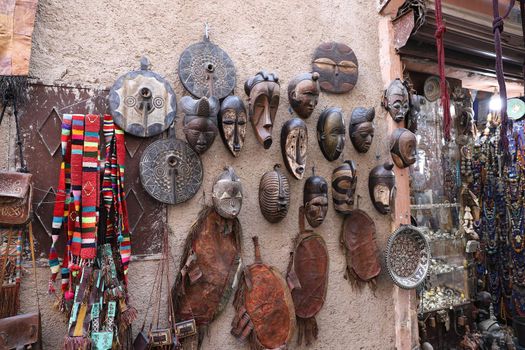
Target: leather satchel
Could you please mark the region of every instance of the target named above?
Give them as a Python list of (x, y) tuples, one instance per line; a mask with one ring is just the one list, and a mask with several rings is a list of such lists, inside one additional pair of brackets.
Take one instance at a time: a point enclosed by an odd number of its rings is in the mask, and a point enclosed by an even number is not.
[(0, 172), (0, 225), (22, 225), (28, 222), (31, 214), (32, 198), (32, 185), (31, 183), (32, 175), (28, 173), (10, 172)]
[(10, 317), (2, 319), (0, 319), (0, 349), (24, 349), (29, 348), (33, 350), (38, 350), (42, 349), (40, 339), (41, 339), (40, 332), (41, 332), (40, 325), (40, 316), (39, 312), (34, 312)]

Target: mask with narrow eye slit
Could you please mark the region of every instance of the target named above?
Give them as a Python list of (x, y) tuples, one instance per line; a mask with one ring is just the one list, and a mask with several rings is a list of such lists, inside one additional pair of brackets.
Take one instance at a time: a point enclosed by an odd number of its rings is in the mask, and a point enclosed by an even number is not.
[(306, 124), (299, 118), (294, 118), (287, 121), (283, 126), (281, 132), (281, 149), (284, 163), (291, 174), (297, 179), (302, 179), (305, 171), (306, 164), (308, 137)]
[(366, 153), (370, 148), (373, 140), (374, 134), (374, 128), (373, 121), (375, 116), (375, 112), (374, 108), (369, 108), (357, 107), (352, 111), (349, 130), (350, 138), (353, 145), (356, 150), (360, 153)]
[(212, 197), (214, 207), (219, 215), (227, 219), (232, 219), (238, 216), (242, 206), (242, 200), (243, 196), (242, 191), (242, 186), (239, 178), (235, 173), (234, 169), (230, 166), (226, 167), (224, 172), (222, 172), (213, 186)]
[(244, 143), (246, 132), (247, 116), (243, 101), (237, 96), (229, 96), (224, 99), (221, 105), (219, 116), (219, 130), (224, 143), (235, 157), (239, 156), (239, 155)]
[(318, 80), (319, 78), (319, 74), (315, 72), (313, 73), (302, 73), (292, 79), (288, 86), (288, 96), (289, 102), (292, 108), (300, 118), (309, 118), (318, 103), (320, 89)]
[(319, 45), (314, 53), (312, 64), (312, 70), (319, 74), (319, 82), (321, 90), (332, 93), (345, 93), (351, 91), (357, 82), (358, 76), (358, 62), (355, 54), (352, 49), (343, 43), (330, 42)]
[(325, 158), (330, 161), (333, 161), (339, 158), (344, 149), (345, 143), (345, 129), (343, 113), (341, 109), (336, 107), (332, 107), (323, 111), (319, 117), (317, 125), (317, 137), (320, 148)]

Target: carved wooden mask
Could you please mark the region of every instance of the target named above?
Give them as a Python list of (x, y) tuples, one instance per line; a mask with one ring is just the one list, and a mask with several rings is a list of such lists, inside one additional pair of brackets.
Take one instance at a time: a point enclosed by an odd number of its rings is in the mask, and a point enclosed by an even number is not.
[(282, 220), (286, 215), (288, 211), (290, 203), (290, 190), (288, 178), (280, 171), (280, 167), (278, 164), (274, 166), (274, 170), (266, 172), (261, 178), (259, 188), (259, 203), (261, 212), (265, 218), (267, 220), (272, 223), (276, 223)]
[(395, 197), (395, 175), (392, 169), (393, 169), (394, 163), (386, 163), (375, 167), (370, 171), (369, 178), (369, 191), (370, 197), (376, 209), (382, 214), (389, 214)]
[(242, 186), (239, 178), (235, 173), (234, 169), (230, 166), (224, 168), (225, 170), (218, 178), (213, 186), (212, 197), (214, 207), (218, 214), (224, 218), (231, 219), (236, 218), (241, 209), (243, 196), (242, 191)]
[(390, 150), (392, 158), (396, 166), (400, 168), (404, 168), (408, 167), (416, 162), (417, 143), (415, 134), (407, 129), (403, 128), (396, 128), (392, 134), (390, 140)]
[(305, 171), (306, 164), (308, 137), (306, 124), (300, 118), (294, 118), (287, 121), (283, 126), (281, 132), (281, 149), (284, 163), (292, 175), (297, 179), (302, 179)]
[(278, 77), (273, 73), (269, 73), (261, 71), (246, 81), (244, 86), (245, 92), (249, 97), (249, 112), (250, 120), (255, 132), (256, 137), (260, 143), (262, 143), (265, 149), (271, 148), (272, 140), (272, 135), (273, 125), (279, 104), (280, 96), (280, 87)]
[(237, 96), (229, 96), (224, 99), (221, 105), (219, 116), (219, 130), (224, 143), (235, 157), (239, 155), (244, 143), (246, 132), (247, 116), (245, 107), (243, 101)]
[(317, 227), (322, 224), (326, 216), (328, 209), (328, 185), (326, 181), (323, 177), (317, 176), (315, 174), (306, 180), (303, 193), (303, 203), (305, 211), (305, 216), (310, 226)]
[(185, 113), (184, 120), (184, 126), (183, 130), (189, 145), (198, 155), (202, 154), (211, 147), (218, 132), (216, 119), (219, 106), (218, 100), (214, 97), (207, 98), (205, 97), (196, 100), (189, 96), (185, 96), (181, 98), (180, 102), (183, 113)]
[(334, 209), (339, 213), (345, 215), (349, 215), (353, 209), (355, 190), (356, 192), (357, 178), (356, 167), (354, 162), (350, 160), (345, 160), (342, 165), (334, 169), (332, 176), (332, 194), (334, 205)]
[(292, 108), (300, 118), (309, 118), (318, 103), (320, 89), (318, 80), (319, 78), (319, 73), (315, 72), (313, 73), (302, 73), (292, 79), (288, 86), (288, 96), (289, 102)]
[(336, 107), (332, 107), (323, 111), (319, 117), (317, 125), (317, 137), (319, 145), (324, 156), (327, 160), (332, 161), (338, 159), (344, 149), (345, 143), (345, 130), (343, 113), (341, 109)]
[(403, 121), (409, 110), (409, 95), (408, 91), (406, 87), (400, 79), (395, 79), (390, 83), (389, 87), (385, 90), (383, 98), (383, 106), (389, 113), (395, 122), (399, 122)]
[(346, 93), (353, 89), (358, 79), (358, 62), (355, 54), (351, 48), (344, 44), (333, 42), (320, 44), (314, 53), (312, 65), (313, 71), (319, 73), (320, 77), (319, 79), (321, 90), (333, 93)]
[(373, 107), (368, 109), (361, 107), (357, 107), (352, 111), (349, 129), (350, 138), (353, 145), (356, 150), (361, 153), (366, 153), (370, 148), (373, 140), (374, 134), (374, 129), (373, 120), (375, 116), (375, 110)]

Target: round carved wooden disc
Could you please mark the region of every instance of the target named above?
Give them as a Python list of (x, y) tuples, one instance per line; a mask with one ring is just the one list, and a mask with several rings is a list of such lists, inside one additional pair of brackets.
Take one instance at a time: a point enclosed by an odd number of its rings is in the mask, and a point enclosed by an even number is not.
[(184, 50), (180, 57), (178, 71), (180, 80), (187, 91), (198, 98), (214, 96), (221, 99), (227, 96), (233, 91), (236, 82), (235, 73), (235, 67), (233, 62), (226, 52), (216, 45), (205, 39), (204, 41), (193, 44)]
[(140, 137), (149, 137), (157, 135), (161, 133), (171, 125), (176, 115), (176, 96), (170, 84), (162, 77), (158, 74), (149, 70), (146, 63), (142, 63), (141, 70), (133, 71), (127, 73), (121, 76), (110, 89), (109, 100), (110, 111), (116, 124), (120, 126), (125, 132)]
[(201, 186), (203, 175), (202, 163), (199, 157), (184, 141), (175, 139), (156, 140), (145, 149), (140, 162), (140, 176), (141, 182), (145, 190), (153, 197), (161, 202), (169, 204), (177, 204), (188, 200), (194, 196)]
[(346, 93), (352, 90), (357, 82), (358, 76), (358, 61), (356, 55), (350, 47), (342, 43), (332, 42), (320, 44), (315, 50), (312, 62), (312, 71), (319, 73), (319, 82), (321, 90), (332, 93)]

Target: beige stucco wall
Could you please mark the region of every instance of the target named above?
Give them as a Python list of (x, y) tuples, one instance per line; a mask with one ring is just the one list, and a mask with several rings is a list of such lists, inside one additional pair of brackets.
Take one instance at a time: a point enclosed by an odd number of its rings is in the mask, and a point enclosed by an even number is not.
[[(339, 106), (344, 109), (347, 122), (351, 108), (359, 106), (376, 106), (376, 136), (371, 150), (363, 156), (355, 152), (348, 137), (343, 159), (354, 159), (359, 166), (358, 193), (361, 197), (360, 207), (368, 212), (376, 221), (378, 245), (383, 252), (390, 229), (390, 218), (375, 211), (369, 199), (367, 185), (369, 169), (387, 159), (386, 114), (380, 107), (382, 85), (379, 64), (378, 19), (375, 1), (363, 0), (346, 0), (287, 2), (200, 1), (176, 1), (40, 0), (33, 39), (30, 75), (46, 83), (61, 83), (108, 88), (121, 74), (138, 67), (138, 59), (144, 54), (150, 58), (154, 70), (165, 76), (172, 84), (179, 98), (186, 94), (176, 74), (179, 55), (188, 45), (201, 40), (205, 20), (210, 24), (211, 39), (229, 53), (237, 68), (237, 93), (246, 101), (243, 89), (244, 80), (261, 69), (278, 72), (281, 83), (281, 102), (274, 130), (274, 145), (266, 151), (255, 139), (252, 129), (248, 129), (246, 143), (239, 158), (232, 158), (218, 136), (213, 146), (202, 158), (205, 171), (203, 185), (208, 203), (213, 180), (224, 165), (233, 165), (243, 182), (244, 190), (243, 208), (239, 217), (243, 228), (243, 256), (246, 263), (254, 261), (250, 236), (259, 234), (264, 261), (285, 272), (292, 240), (297, 232), (297, 208), (302, 202), (302, 189), (304, 182), (290, 178), (292, 192), (290, 213), (280, 224), (267, 223), (259, 211), (257, 194), (260, 176), (276, 163), (282, 163), (278, 139), (281, 125), (290, 117), (286, 92), (287, 83), (298, 73), (309, 70), (312, 52), (319, 43), (332, 40), (345, 42), (353, 48), (359, 60), (359, 79), (356, 87), (351, 93), (337, 96), (322, 93), (319, 104), (312, 117), (306, 121), (309, 132), (308, 169), (315, 165), (318, 174), (330, 180), (332, 171), (341, 161), (329, 162), (322, 157), (315, 135), (317, 117), (324, 107)], [(385, 271), (381, 274), (375, 294), (368, 287), (354, 290), (344, 278), (345, 260), (339, 245), (339, 233), (343, 219), (333, 210), (332, 202), (325, 222), (317, 230), (326, 240), (330, 256), (330, 277), (326, 303), (317, 317), (320, 333), (312, 349), (394, 349), (394, 312), (391, 283)], [(46, 350), (59, 348), (65, 332), (65, 319), (52, 308), (53, 298), (46, 294), (48, 269), (39, 269), (40, 298), (43, 314), (43, 334)], [(175, 261), (179, 261), (186, 234), (202, 205), (202, 198), (200, 194), (188, 202), (169, 209), (169, 221), (172, 229), (171, 246)], [(143, 311), (151, 290), (155, 262), (131, 263), (130, 272), (130, 293), (137, 310)], [(229, 333), (233, 310), (231, 302), (224, 313), (214, 322), (202, 349), (244, 349)], [(30, 310), (35, 303), (26, 278), (24, 285), (23, 310)], [(180, 115), (176, 122), (177, 136), (183, 138)], [(141, 321), (137, 321), (135, 334)]]

